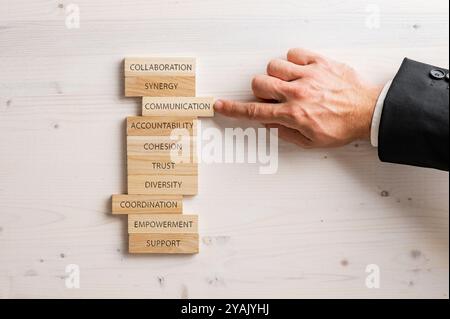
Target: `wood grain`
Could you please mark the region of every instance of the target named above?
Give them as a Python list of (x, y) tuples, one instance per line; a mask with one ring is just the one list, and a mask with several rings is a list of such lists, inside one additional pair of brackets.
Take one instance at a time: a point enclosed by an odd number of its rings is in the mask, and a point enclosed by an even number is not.
[(199, 251), (199, 238), (198, 234), (129, 234), (129, 253), (135, 253), (172, 254), (197, 254)]
[(128, 215), (128, 234), (140, 233), (163, 234), (169, 233), (180, 234), (194, 234), (198, 233), (198, 215), (170, 215), (166, 214), (162, 215), (161, 214), (155, 215), (156, 214), (148, 215)]
[(165, 214), (180, 214), (183, 210), (183, 205), (182, 196), (174, 195), (122, 195), (112, 195), (112, 213), (115, 214)]

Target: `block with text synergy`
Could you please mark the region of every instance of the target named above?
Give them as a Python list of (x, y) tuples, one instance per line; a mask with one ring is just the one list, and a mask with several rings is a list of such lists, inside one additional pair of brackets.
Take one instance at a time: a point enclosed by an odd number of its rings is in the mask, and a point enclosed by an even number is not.
[(142, 97), (142, 116), (134, 116), (126, 118), (127, 150), (127, 176), (128, 194), (112, 195), (112, 214), (128, 214), (129, 253), (186, 254), (194, 254), (199, 253), (198, 215), (183, 214), (183, 195), (197, 195), (198, 185), (198, 164), (196, 146), (196, 122), (198, 117), (214, 117), (213, 97), (196, 97), (196, 62), (194, 58), (126, 58), (124, 62), (125, 86), (125, 97)]

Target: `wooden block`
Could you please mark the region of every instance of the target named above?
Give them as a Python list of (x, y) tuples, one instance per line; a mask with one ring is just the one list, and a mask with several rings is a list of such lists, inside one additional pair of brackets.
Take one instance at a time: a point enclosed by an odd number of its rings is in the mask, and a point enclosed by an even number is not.
[(112, 214), (148, 214), (152, 213), (157, 214), (181, 214), (183, 209), (182, 196), (176, 195), (112, 195)]
[(126, 77), (137, 76), (195, 76), (196, 70), (196, 62), (195, 58), (185, 57), (173, 57), (169, 58), (161, 57), (139, 57), (135, 58), (126, 58), (124, 62), (124, 74)]
[(156, 156), (160, 155), (164, 158), (170, 158), (171, 153), (176, 159), (183, 155), (187, 158), (191, 158), (195, 155), (197, 150), (196, 145), (196, 137), (188, 136), (182, 139), (172, 139), (171, 136), (127, 136), (127, 156)]
[(145, 253), (168, 254), (197, 254), (199, 251), (199, 234), (129, 234), (129, 253)]
[(155, 174), (168, 175), (197, 175), (198, 173), (196, 139), (195, 137), (186, 138), (181, 141), (174, 141), (168, 136), (164, 137), (150, 136), (127, 136), (127, 163), (128, 175), (151, 175)]
[(185, 117), (181, 118), (173, 117), (127, 117), (127, 136), (170, 136), (175, 129), (180, 129), (184, 130), (191, 136), (196, 136), (197, 120), (193, 118)]
[(128, 233), (150, 233), (154, 234), (171, 233), (185, 234), (186, 233), (198, 233), (198, 215), (175, 215), (177, 214), (169, 215), (165, 214), (161, 215), (144, 215), (128, 215)]
[(128, 175), (128, 194), (152, 194), (156, 195), (160, 194), (175, 195), (193, 195), (197, 194), (198, 186), (198, 176), (182, 175)]
[(210, 97), (143, 97), (142, 106), (142, 116), (180, 116), (203, 117), (210, 117), (214, 116), (214, 98)]
[(125, 97), (134, 97), (151, 96), (155, 97), (176, 96), (181, 96), (192, 97), (196, 95), (196, 80), (195, 76), (133, 76), (129, 77), (125, 77)]
[(189, 175), (198, 176), (198, 165), (196, 162), (184, 163), (179, 163), (173, 162), (170, 158), (166, 159), (162, 159), (156, 158), (152, 156), (128, 156), (127, 161), (127, 169), (128, 175)]

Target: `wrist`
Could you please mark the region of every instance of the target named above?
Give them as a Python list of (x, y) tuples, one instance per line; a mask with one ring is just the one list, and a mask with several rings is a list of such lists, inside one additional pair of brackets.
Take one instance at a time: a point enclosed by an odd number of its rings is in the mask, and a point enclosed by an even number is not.
[(374, 113), (377, 103), (379, 97), (383, 89), (383, 86), (370, 86), (365, 89), (365, 97), (364, 102), (362, 108), (362, 117), (361, 122), (362, 126), (359, 138), (365, 140), (370, 140), (371, 138), (372, 122)]

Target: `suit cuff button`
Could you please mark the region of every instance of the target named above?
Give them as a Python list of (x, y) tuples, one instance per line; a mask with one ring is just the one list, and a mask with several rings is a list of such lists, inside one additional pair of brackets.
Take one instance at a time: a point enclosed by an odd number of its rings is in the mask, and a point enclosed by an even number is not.
[[(430, 71), (430, 77), (436, 80), (441, 80), (445, 78), (446, 77), (446, 73), (443, 71), (438, 69), (434, 69)], [(447, 75), (448, 77), (448, 74)]]

